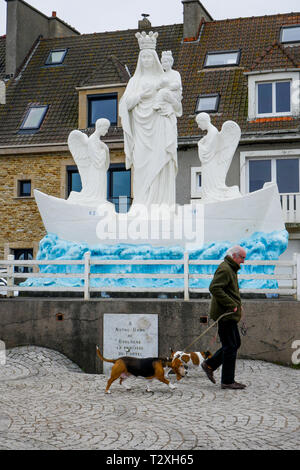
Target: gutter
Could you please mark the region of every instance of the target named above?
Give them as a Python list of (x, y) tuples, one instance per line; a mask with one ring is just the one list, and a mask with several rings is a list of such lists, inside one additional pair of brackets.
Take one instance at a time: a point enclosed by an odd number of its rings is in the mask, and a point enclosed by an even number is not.
[[(0, 155), (13, 155), (46, 153), (70, 152), (68, 146), (67, 142), (62, 142), (60, 143), (30, 144), (26, 145), (22, 145), (0, 146)], [(252, 132), (242, 134), (240, 141), (241, 144), (252, 143), (287, 142), (300, 141), (300, 136), (299, 129), (297, 129), (295, 134), (295, 131), (280, 130), (272, 133), (260, 132), (262, 133)], [(199, 141), (204, 136), (193, 136), (189, 137), (183, 137), (178, 139), (178, 147), (192, 147), (197, 146)], [(111, 150), (116, 149), (124, 149), (124, 139), (113, 139), (111, 140), (104, 140)]]
[[(4, 146), (0, 146), (0, 155), (11, 155), (34, 154), (45, 153), (70, 152), (68, 145), (65, 141), (61, 143), (57, 143), (35, 144), (22, 145)], [(113, 140), (105, 140), (104, 142), (109, 145), (110, 149), (124, 149), (124, 144), (123, 140), (119, 139)]]
[(244, 72), (243, 75), (247, 76), (274, 73), (294, 72), (300, 72), (300, 68), (288, 68), (282, 69), (273, 69), (257, 71)]
[[(278, 131), (272, 134), (268, 134), (263, 132), (259, 133), (248, 133), (242, 134), (240, 141), (241, 144), (252, 143), (276, 142), (285, 142), (300, 141), (300, 134), (297, 128), (297, 134), (294, 133), (294, 131), (289, 131), (290, 135), (287, 134), (288, 131)], [(178, 147), (195, 146), (197, 145), (202, 136), (193, 136), (190, 138), (179, 138), (178, 143)]]
[(111, 88), (123, 87), (126, 87), (128, 83), (116, 83), (114, 84), (96, 85), (88, 86), (90, 85), (75, 87), (76, 92), (77, 91), (86, 90), (100, 89)]

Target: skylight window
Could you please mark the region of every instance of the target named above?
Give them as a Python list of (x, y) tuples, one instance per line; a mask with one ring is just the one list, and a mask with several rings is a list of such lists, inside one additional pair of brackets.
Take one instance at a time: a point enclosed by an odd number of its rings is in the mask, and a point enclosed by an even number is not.
[(22, 130), (35, 130), (39, 129), (43, 121), (48, 108), (48, 106), (32, 106), (28, 111), (22, 124), (20, 128)]
[(240, 59), (241, 51), (239, 50), (237, 51), (214, 52), (207, 52), (205, 60), (204, 67), (210, 67), (231, 66), (238, 65), (240, 61)]
[(196, 108), (196, 113), (205, 112), (217, 112), (218, 110), (220, 98), (219, 94), (209, 94), (205, 95), (200, 95), (198, 98)]
[(49, 54), (45, 64), (48, 65), (57, 65), (62, 64), (66, 55), (67, 51), (67, 49), (62, 49), (58, 50), (52, 50)]
[(300, 25), (295, 25), (297, 26), (290, 26), (282, 27), (281, 30), (280, 39), (281, 43), (291, 43), (300, 42)]

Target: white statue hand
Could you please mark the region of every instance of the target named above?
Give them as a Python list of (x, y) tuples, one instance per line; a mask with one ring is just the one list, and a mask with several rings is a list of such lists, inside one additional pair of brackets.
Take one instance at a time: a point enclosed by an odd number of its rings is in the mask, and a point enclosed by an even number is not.
[(145, 85), (143, 90), (140, 95), (141, 99), (145, 98), (150, 97), (152, 96), (154, 91), (154, 87), (150, 84), (149, 83)]
[(143, 92), (140, 95), (140, 100), (142, 100), (142, 99), (151, 97), (153, 93), (151, 90), (147, 90)]
[(174, 104), (175, 102), (175, 100), (173, 98), (171, 93), (170, 92), (166, 92), (164, 95), (164, 98), (167, 103)]

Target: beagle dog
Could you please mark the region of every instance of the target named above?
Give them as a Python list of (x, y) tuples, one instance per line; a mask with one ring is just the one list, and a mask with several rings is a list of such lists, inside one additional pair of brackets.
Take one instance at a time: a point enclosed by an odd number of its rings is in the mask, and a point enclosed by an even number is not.
[[(174, 371), (178, 381), (185, 375), (185, 369), (181, 360), (176, 357), (170, 359), (162, 358), (156, 358), (152, 357), (148, 358), (138, 358), (126, 356), (115, 359), (107, 359), (103, 357), (97, 345), (96, 347), (96, 351), (99, 358), (103, 361), (115, 364), (112, 367), (110, 378), (108, 380), (105, 393), (111, 393), (109, 389), (112, 383), (120, 377), (120, 384), (123, 384), (127, 390), (132, 389), (122, 383), (129, 377), (133, 376), (137, 377), (140, 376), (150, 380), (154, 378), (168, 385), (170, 389), (177, 388), (171, 384), (169, 380), (165, 378), (165, 372), (164, 368), (168, 367)], [(151, 392), (151, 391), (147, 383), (147, 392)]]
[[(212, 355), (210, 351), (200, 352), (189, 352), (189, 353), (182, 351), (178, 351), (174, 352), (171, 348), (171, 358), (177, 358), (181, 360), (187, 369), (191, 368), (195, 368), (202, 371), (202, 369), (199, 369), (200, 365), (207, 359), (211, 357)], [(167, 377), (168, 375), (171, 370), (171, 368), (170, 367), (166, 373)], [(188, 374), (188, 370), (186, 374), (187, 376)]]

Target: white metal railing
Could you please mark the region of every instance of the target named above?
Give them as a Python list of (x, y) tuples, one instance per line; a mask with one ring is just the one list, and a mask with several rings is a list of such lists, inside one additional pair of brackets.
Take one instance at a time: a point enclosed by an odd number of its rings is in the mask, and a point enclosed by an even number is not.
[(300, 223), (300, 194), (298, 193), (293, 193), (291, 194), (281, 194), (280, 197), (285, 223)]
[[(208, 266), (219, 265), (223, 260), (191, 260), (186, 252), (183, 259), (171, 260), (109, 260), (91, 259), (90, 252), (86, 252), (83, 260), (15, 260), (13, 255), (9, 255), (7, 260), (0, 261), (0, 267), (4, 268), (7, 272), (2, 272), (1, 277), (7, 279), (7, 286), (0, 286), (0, 291), (6, 291), (8, 297), (14, 296), (13, 292), (82, 292), (85, 300), (90, 300), (90, 292), (150, 292), (165, 293), (183, 292), (185, 301), (190, 299), (190, 293), (209, 293), (208, 288), (195, 288), (190, 285), (191, 279), (202, 279), (209, 280), (213, 279), (213, 274), (207, 274), (191, 273), (191, 266)], [(257, 266), (274, 267), (274, 274), (239, 274), (239, 280), (264, 280), (275, 281), (279, 284), (277, 288), (240, 288), (241, 293), (292, 295), (300, 301), (300, 253), (295, 253), (292, 260), (259, 260), (246, 261), (244, 266)], [(182, 287), (132, 287), (118, 286), (92, 287), (90, 281), (97, 278), (102, 279), (183, 279)], [(96, 265), (107, 266), (137, 265), (144, 266), (183, 266), (183, 273), (117, 273), (91, 273), (91, 267)], [(84, 284), (77, 287), (55, 286), (22, 286), (15, 284), (15, 279), (45, 278), (82, 279)], [(82, 266), (82, 272), (78, 273), (44, 272), (39, 272), (39, 267), (44, 265), (65, 266)], [(15, 272), (15, 267), (26, 267), (33, 268), (31, 272), (25, 273)]]

